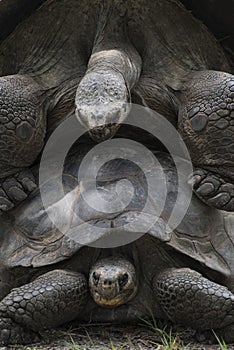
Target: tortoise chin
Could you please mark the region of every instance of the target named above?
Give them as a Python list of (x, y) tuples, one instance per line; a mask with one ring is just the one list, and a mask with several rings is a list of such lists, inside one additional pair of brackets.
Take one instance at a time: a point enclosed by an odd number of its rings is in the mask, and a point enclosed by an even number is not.
[[(130, 296), (127, 300), (123, 294), (123, 297), (120, 296), (112, 299), (110, 300), (103, 298), (98, 294), (94, 293), (96, 294), (92, 294), (94, 300), (97, 305), (108, 308), (114, 308), (127, 303), (128, 301), (132, 299), (132, 296)], [(135, 296), (135, 293), (134, 294)]]
[(109, 125), (105, 125), (96, 127), (89, 131), (89, 134), (90, 136), (94, 141), (99, 143), (112, 138), (116, 133), (119, 128), (120, 125), (116, 124), (107, 124)]

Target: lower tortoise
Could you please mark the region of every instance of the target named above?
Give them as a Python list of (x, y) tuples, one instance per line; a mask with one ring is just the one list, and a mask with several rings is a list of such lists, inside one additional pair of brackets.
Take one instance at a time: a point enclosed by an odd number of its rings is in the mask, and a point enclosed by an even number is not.
[[(67, 158), (63, 179), (66, 195), (57, 198), (56, 177), (45, 182), (40, 191), (36, 190), (27, 201), (11, 211), (2, 215), (0, 223), (0, 254), (1, 258), (0, 283), (0, 333), (1, 345), (30, 343), (38, 340), (40, 331), (59, 326), (73, 320), (84, 322), (136, 322), (148, 316), (150, 309), (154, 316), (207, 332), (213, 329), (228, 342), (234, 341), (234, 255), (233, 215), (206, 206), (194, 195), (188, 210), (179, 226), (172, 231), (166, 229), (167, 224), (177, 197), (178, 189), (178, 180), (175, 166), (170, 156), (164, 153), (155, 153), (159, 161), (158, 168), (149, 164), (147, 175), (157, 177), (155, 192), (150, 198), (153, 202), (153, 211), (144, 208), (147, 195), (147, 183), (141, 170), (131, 162), (121, 159), (116, 159), (107, 163), (98, 173), (96, 191), (88, 186), (89, 176), (78, 182), (77, 173), (80, 162), (87, 151), (86, 145)], [(100, 196), (105, 198), (109, 207), (109, 201), (115, 194), (116, 188), (127, 193), (126, 182), (121, 180), (129, 180), (134, 188), (134, 195), (124, 210), (112, 213), (99, 210)], [(131, 239), (132, 232), (125, 229), (126, 224), (130, 225), (140, 215), (143, 226), (151, 222), (151, 226), (146, 234), (138, 233)], [(163, 197), (162, 188), (163, 176), (158, 169), (163, 166), (167, 190), (166, 203), (157, 221), (155, 218), (158, 206)], [(45, 190), (54, 201), (46, 210), (43, 205), (41, 195)], [(96, 209), (89, 206), (85, 200), (84, 193), (96, 204)], [(111, 241), (120, 239), (121, 244), (108, 245), (108, 235), (112, 234)], [(188, 188), (184, 175), (183, 182), (185, 195)], [(100, 228), (106, 230), (107, 234), (98, 234)], [(102, 152), (101, 160), (105, 160), (106, 153)], [(68, 206), (68, 201), (73, 206), (71, 211)], [(51, 214), (54, 214), (55, 221), (51, 220)]]

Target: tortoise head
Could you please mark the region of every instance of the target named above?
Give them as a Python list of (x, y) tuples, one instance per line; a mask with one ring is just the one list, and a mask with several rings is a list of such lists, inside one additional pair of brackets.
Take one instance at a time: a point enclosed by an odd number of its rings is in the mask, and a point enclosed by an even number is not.
[(76, 116), (80, 123), (85, 126), (94, 141), (99, 142), (109, 139), (114, 136), (118, 129), (120, 124), (127, 116), (130, 110), (129, 98), (129, 92), (124, 79), (120, 73), (112, 71), (105, 72), (105, 74), (91, 71), (86, 74), (79, 84), (76, 94)]
[(132, 263), (125, 259), (117, 257), (112, 257), (108, 258), (102, 259), (93, 265), (90, 271), (89, 279), (89, 283), (90, 291), (92, 297), (97, 304), (104, 307), (111, 307), (113, 308), (126, 303), (132, 299), (136, 294), (138, 285), (137, 280), (137, 276), (135, 268)]

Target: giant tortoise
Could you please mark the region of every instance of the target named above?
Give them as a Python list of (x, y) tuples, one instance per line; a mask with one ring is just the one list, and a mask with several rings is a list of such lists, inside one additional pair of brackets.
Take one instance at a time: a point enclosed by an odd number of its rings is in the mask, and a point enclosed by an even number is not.
[[(29, 343), (38, 340), (38, 333), (44, 329), (53, 328), (75, 319), (81, 322), (135, 322), (152, 314), (156, 317), (190, 326), (199, 331), (213, 329), (227, 341), (234, 341), (234, 260), (233, 215), (204, 205), (194, 194), (186, 215), (176, 229), (170, 230), (168, 222), (178, 195), (178, 175), (172, 158), (167, 153), (154, 153), (159, 162), (157, 166), (148, 163), (147, 177), (156, 180), (154, 190), (149, 194), (145, 174), (135, 163), (120, 158), (107, 162), (98, 172), (96, 190), (89, 186), (89, 176), (77, 181), (77, 173), (81, 161), (89, 149), (87, 145), (79, 146), (75, 152), (68, 155), (63, 175), (63, 183), (66, 195), (62, 197), (57, 194), (57, 178), (48, 180), (25, 201), (16, 208), (2, 215), (0, 223), (0, 240), (1, 272), (0, 292), (2, 300), (0, 304), (0, 338), (2, 344)], [(100, 198), (104, 197), (108, 207), (118, 191), (129, 194), (128, 187), (123, 179), (129, 181), (134, 190), (130, 202), (122, 211), (112, 212), (103, 210), (100, 204)], [(125, 225), (130, 225), (140, 216), (143, 227), (151, 222), (149, 230), (144, 234), (127, 230)], [(53, 201), (46, 211), (42, 201), (42, 193), (47, 193)], [(166, 186), (166, 201), (157, 219), (155, 219), (163, 199), (163, 186), (164, 182)], [(183, 180), (183, 192), (186, 197), (188, 188), (185, 175), (180, 174)], [(150, 194), (153, 209), (145, 209), (145, 201)], [(95, 204), (95, 208), (87, 204), (84, 194)], [(98, 155), (101, 160), (105, 160), (106, 151)], [(141, 161), (146, 161), (147, 157), (143, 155)], [(109, 236), (112, 244), (107, 245)], [(50, 220), (53, 213), (55, 220)], [(98, 229), (103, 229), (100, 236)]]
[(128, 115), (131, 97), (136, 102), (149, 107), (161, 113), (179, 129), (191, 153), (193, 163), (196, 167), (194, 175), (190, 180), (198, 196), (208, 204), (229, 211), (234, 210), (233, 163), (233, 95), (234, 83), (228, 59), (218, 42), (202, 23), (197, 20), (176, 0), (131, 0), (127, 1), (115, 0), (108, 2), (97, 0), (63, 0), (59, 1), (48, 0), (28, 18), (23, 21), (4, 41), (0, 46), (0, 161), (1, 168), (0, 207), (2, 211), (8, 210), (21, 201), (36, 187), (29, 167), (37, 160), (45, 141), (46, 131), (53, 129), (75, 108), (77, 117), (88, 129), (95, 140), (99, 141), (113, 136), (118, 128)]

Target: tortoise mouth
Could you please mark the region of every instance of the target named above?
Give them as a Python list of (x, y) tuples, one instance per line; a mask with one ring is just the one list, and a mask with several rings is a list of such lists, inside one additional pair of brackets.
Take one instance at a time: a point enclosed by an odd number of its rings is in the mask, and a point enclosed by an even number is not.
[(126, 304), (135, 297), (137, 291), (137, 287), (133, 289), (128, 291), (128, 293), (123, 294), (110, 298), (111, 299), (106, 298), (97, 291), (96, 291), (93, 293), (92, 294), (93, 299), (97, 305), (108, 308), (114, 308), (124, 304)]
[(93, 141), (100, 143), (113, 137), (114, 137), (120, 126), (120, 125), (115, 123), (113, 124), (107, 124), (93, 128), (94, 129), (89, 130), (89, 134)]

